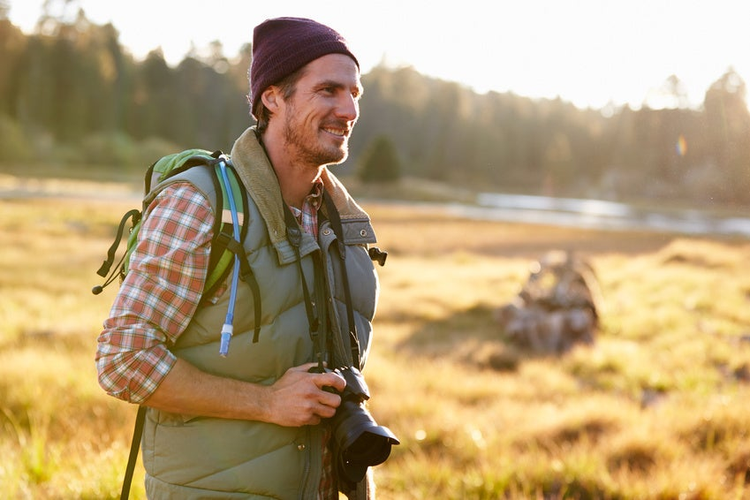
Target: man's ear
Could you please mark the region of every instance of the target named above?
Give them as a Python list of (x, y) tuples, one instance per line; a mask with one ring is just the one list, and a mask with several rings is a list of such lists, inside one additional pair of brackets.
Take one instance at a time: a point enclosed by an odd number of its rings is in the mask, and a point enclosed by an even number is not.
[(272, 113), (278, 111), (281, 97), (279, 93), (279, 89), (274, 86), (270, 86), (263, 91), (261, 95), (261, 100), (267, 109)]

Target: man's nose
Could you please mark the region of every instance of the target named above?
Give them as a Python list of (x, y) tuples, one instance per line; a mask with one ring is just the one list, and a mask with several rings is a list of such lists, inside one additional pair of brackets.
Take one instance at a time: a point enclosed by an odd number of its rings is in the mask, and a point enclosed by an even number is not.
[(359, 102), (354, 96), (348, 95), (342, 98), (337, 108), (337, 112), (340, 117), (345, 119), (350, 122), (356, 121), (358, 117), (359, 113)]

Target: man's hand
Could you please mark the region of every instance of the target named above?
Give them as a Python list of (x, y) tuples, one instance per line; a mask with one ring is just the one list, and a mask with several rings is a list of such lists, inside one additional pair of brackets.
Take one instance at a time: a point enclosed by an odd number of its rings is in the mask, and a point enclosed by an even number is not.
[(278, 380), (268, 388), (269, 392), (267, 421), (284, 426), (297, 427), (305, 425), (317, 425), (322, 419), (332, 417), (342, 400), (339, 395), (323, 390), (328, 386), (339, 392), (343, 391), (346, 386), (346, 382), (343, 377), (334, 372), (318, 373), (308, 373), (311, 368), (317, 366), (317, 363), (308, 363), (303, 365), (291, 368)]
[(198, 369), (183, 359), (177, 359), (175, 365), (145, 404), (167, 412), (232, 419), (255, 420), (295, 427), (318, 424), (322, 419), (332, 417), (341, 402), (340, 396), (323, 389), (329, 387), (341, 392), (346, 386), (346, 380), (335, 372), (309, 373), (309, 369), (318, 363), (309, 363), (291, 368), (271, 386), (267, 386), (211, 375)]

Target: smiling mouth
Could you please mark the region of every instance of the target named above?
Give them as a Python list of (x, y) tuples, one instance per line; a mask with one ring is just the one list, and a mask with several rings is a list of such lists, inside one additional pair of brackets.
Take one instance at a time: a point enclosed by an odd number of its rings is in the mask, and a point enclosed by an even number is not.
[(350, 130), (347, 128), (327, 127), (323, 127), (323, 130), (328, 133), (343, 139), (348, 137)]

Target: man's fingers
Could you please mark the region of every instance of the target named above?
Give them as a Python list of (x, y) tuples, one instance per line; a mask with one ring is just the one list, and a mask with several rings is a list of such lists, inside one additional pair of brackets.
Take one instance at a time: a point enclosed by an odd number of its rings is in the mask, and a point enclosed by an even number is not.
[(290, 368), (289, 371), (304, 372), (309, 372), (310, 369), (317, 366), (319, 364), (316, 362), (310, 362), (302, 365)]
[[(318, 373), (314, 371), (311, 373), (312, 379), (318, 388), (323, 389), (326, 387), (330, 387), (339, 392), (343, 391), (346, 386), (346, 382), (344, 378), (337, 373), (333, 372)], [(289, 371), (300, 372), (298, 373), (306, 372), (310, 372), (311, 369), (318, 366), (317, 362), (304, 363), (305, 364), (290, 368)]]
[(317, 386), (322, 389), (329, 387), (334, 389), (339, 392), (343, 391), (346, 386), (346, 382), (344, 378), (340, 375), (334, 372), (327, 372), (322, 374), (318, 374), (314, 379)]
[(320, 403), (329, 407), (336, 408), (341, 404), (341, 397), (337, 394), (326, 391), (321, 391), (320, 396), (319, 394), (318, 400)]
[(318, 425), (322, 420), (322, 418), (321, 417), (316, 415), (312, 415), (307, 423), (307, 425)]
[(276, 395), (275, 405), (279, 410), (276, 414), (279, 418), (280, 425), (317, 425), (324, 419), (333, 417), (341, 402), (340, 392), (346, 388), (346, 381), (340, 374), (333, 372), (318, 373), (314, 370), (310, 372), (311, 368), (317, 367), (318, 363), (312, 362), (289, 368), (285, 376), (274, 384), (274, 391)]

